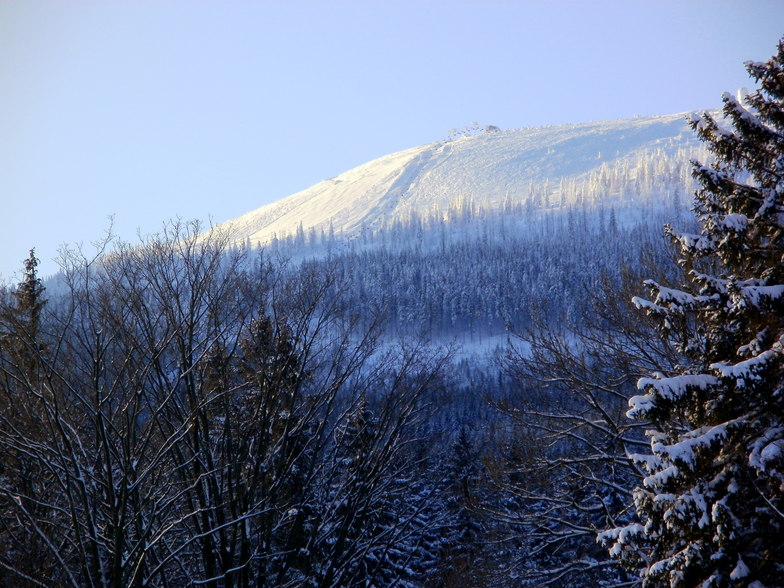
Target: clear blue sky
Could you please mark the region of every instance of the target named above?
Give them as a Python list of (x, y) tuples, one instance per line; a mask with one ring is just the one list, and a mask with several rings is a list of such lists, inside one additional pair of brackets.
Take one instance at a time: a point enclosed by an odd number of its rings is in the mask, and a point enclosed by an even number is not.
[(36, 246), (44, 274), (53, 272), (59, 244), (96, 241), (106, 229), (108, 215), (115, 215), (115, 231), (124, 239), (156, 231), (164, 220), (176, 217), (222, 222), (382, 155), (447, 137), (449, 130), (476, 122), (509, 128), (679, 112), (719, 106), (721, 92), (749, 84), (742, 62), (768, 59), (784, 29), (784, 0), (583, 0), (579, 1), (421, 0), (286, 1), (184, 0), (71, 1), (5, 0), (0, 5), (0, 279), (13, 279), (30, 247)]

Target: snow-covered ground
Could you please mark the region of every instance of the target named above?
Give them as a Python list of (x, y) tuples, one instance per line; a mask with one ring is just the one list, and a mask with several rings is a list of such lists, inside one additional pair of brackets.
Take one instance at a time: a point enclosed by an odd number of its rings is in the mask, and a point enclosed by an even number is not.
[[(674, 162), (684, 163), (697, 152), (698, 145), (682, 114), (613, 121), (513, 130), (493, 130), (412, 148), (377, 159), (223, 224), (237, 243), (265, 244), (275, 237), (282, 238), (311, 231), (351, 238), (366, 230), (376, 230), (397, 220), (408, 221), (413, 217), (427, 218), (445, 214), (450, 208), (477, 207), (487, 210), (500, 210), (506, 207), (530, 205), (546, 208), (578, 204), (587, 199), (593, 206), (600, 200), (609, 204), (630, 204), (629, 199), (639, 197), (656, 166)], [(642, 190), (635, 194), (621, 193), (612, 180), (621, 178), (627, 183), (635, 180)]]

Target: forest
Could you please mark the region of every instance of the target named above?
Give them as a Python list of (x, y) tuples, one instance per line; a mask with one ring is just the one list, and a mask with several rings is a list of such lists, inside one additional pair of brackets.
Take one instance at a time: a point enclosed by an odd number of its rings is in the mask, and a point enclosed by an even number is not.
[[(694, 115), (689, 123), (711, 157), (691, 165), (696, 190), (689, 212), (682, 168), (669, 161), (664, 179), (655, 174), (589, 184), (616, 193), (636, 190), (645, 197), (632, 203), (583, 197), (579, 186), (532, 190), (528, 199), (492, 212), (461, 201), (446, 215), (398, 220), (351, 242), (300, 231), (268, 247), (238, 246), (223, 231), (177, 220), (133, 244), (108, 237), (92, 251), (64, 249), (59, 275), (42, 281), (34, 249), (24, 263), (21, 282), (0, 290), (0, 585), (7, 586), (137, 587), (356, 586), (739, 586), (753, 588), (781, 585), (784, 558), (784, 40), (770, 61), (746, 65), (760, 88), (740, 100), (726, 93), (723, 112)], [(556, 204), (550, 194), (571, 195)]]

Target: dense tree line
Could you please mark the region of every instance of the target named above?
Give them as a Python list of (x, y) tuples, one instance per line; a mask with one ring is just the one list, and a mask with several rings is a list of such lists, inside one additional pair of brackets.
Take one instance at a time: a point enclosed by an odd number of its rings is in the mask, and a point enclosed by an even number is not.
[(176, 225), (136, 247), (120, 246), (108, 257), (91, 260), (72, 255), (66, 259), (60, 295), (47, 300), (32, 252), (19, 287), (4, 294), (0, 318), (0, 573), (3, 585), (138, 586), (345, 585), (399, 583), (427, 573), (417, 552), (423, 539), (420, 519), (430, 506), (430, 494), (412, 499), (408, 482), (417, 462), (410, 447), (430, 389), (438, 386), (442, 358), (420, 350), (379, 351), (377, 329), (354, 330), (354, 319), (332, 295), (334, 277), (302, 272), (297, 279), (276, 282), (268, 268), (229, 251), (220, 235), (199, 236), (195, 229)]
[[(742, 102), (725, 95), (724, 120), (706, 113), (690, 123), (715, 157), (709, 165), (695, 164), (697, 225), (680, 216), (680, 203), (670, 194), (668, 242), (657, 235), (662, 207), (646, 208), (647, 220), (631, 222), (624, 211), (583, 205), (559, 211), (507, 210), (491, 215), (462, 200), (450, 220), (408, 218), (372, 235), (362, 247), (337, 248), (331, 235), (320, 258), (303, 255), (304, 230), (289, 252), (301, 256), (285, 266), (271, 264), (275, 251), (230, 247), (228, 236), (177, 223), (134, 246), (119, 243), (89, 259), (76, 250), (64, 253), (61, 275), (43, 286), (32, 250), (19, 285), (0, 291), (0, 583), (9, 586), (517, 586), (776, 586), (784, 568), (784, 410), (784, 210), (782, 168), (784, 157), (784, 40), (771, 61), (747, 66), (761, 87)], [(508, 332), (512, 342), (492, 361), (424, 345), (419, 337), (480, 336)], [(639, 163), (633, 181), (655, 190), (656, 165)]]
[(510, 324), (520, 328), (532, 322), (532, 309), (544, 301), (548, 304), (555, 320), (580, 316), (584, 311), (585, 294), (600, 286), (599, 275), (611, 276), (617, 283), (623, 266), (639, 266), (641, 258), (653, 256), (664, 263), (667, 255), (656, 213), (650, 221), (624, 225), (619, 224), (613, 211), (571, 210), (535, 225), (511, 231), (502, 238), (474, 235), (443, 245), (439, 244), (437, 234), (422, 237), (433, 245), (397, 249), (381, 247), (308, 260), (301, 264), (313, 271), (336, 271), (343, 279), (342, 300), (365, 316), (374, 316), (381, 310), (385, 315), (387, 329), (398, 334), (437, 337), (458, 335), (476, 339), (482, 336), (504, 333)]
[[(623, 288), (611, 287), (589, 303), (593, 319), (574, 325), (540, 324), (523, 334), (521, 351), (508, 356), (507, 370), (526, 385), (523, 397), (501, 407), (525, 436), (509, 445), (500, 486), (510, 498), (500, 517), (519, 526), (519, 580), (552, 585), (739, 586), (759, 588), (781, 584), (783, 540), (782, 427), (784, 279), (784, 199), (782, 175), (784, 156), (784, 43), (779, 42), (777, 54), (767, 62), (746, 64), (760, 88), (741, 101), (725, 93), (722, 118), (708, 113), (691, 118), (691, 125), (713, 154), (708, 164), (695, 163), (697, 232), (667, 225), (666, 232), (678, 253), (677, 266), (657, 264), (642, 272), (647, 293), (640, 291), (640, 273)], [(612, 560), (595, 547), (596, 532)]]
[[(531, 378), (521, 378), (522, 360), (505, 371), (467, 358), (450, 363), (449, 377), (440, 374), (444, 359), (418, 347), (389, 356), (391, 334), (451, 335), (471, 328), (477, 336), (516, 325), (541, 335), (555, 325), (584, 328), (600, 315), (585, 302), (605, 288), (618, 288), (642, 257), (656, 266), (667, 254), (651, 223), (623, 227), (612, 212), (582, 210), (545, 218), (533, 233), (443, 242), (399, 251), (378, 248), (273, 268), (270, 252), (228, 247), (225, 235), (199, 236), (194, 229), (178, 224), (136, 246), (121, 245), (102, 257), (87, 259), (74, 252), (64, 258), (64, 275), (50, 283), (50, 298), (36, 276), (34, 255), (27, 262), (24, 281), (4, 295), (2, 352), (3, 398), (2, 540), (7, 548), (0, 565), (7, 585), (179, 585), (190, 582), (218, 586), (273, 585), (496, 585), (586, 575), (595, 566), (601, 579), (619, 578), (616, 565), (587, 566), (574, 554), (596, 551), (594, 534), (608, 519), (600, 517), (567, 538), (552, 521), (580, 512), (579, 501), (607, 497), (584, 485), (606, 470), (570, 477), (552, 463), (555, 454), (537, 439), (551, 409)], [(541, 401), (533, 419), (505, 408), (537, 399)], [(578, 412), (586, 397), (560, 387), (570, 398), (559, 409)], [(578, 448), (561, 440), (555, 450), (560, 455)], [(565, 494), (572, 502), (551, 508)], [(563, 571), (558, 561), (576, 563)]]

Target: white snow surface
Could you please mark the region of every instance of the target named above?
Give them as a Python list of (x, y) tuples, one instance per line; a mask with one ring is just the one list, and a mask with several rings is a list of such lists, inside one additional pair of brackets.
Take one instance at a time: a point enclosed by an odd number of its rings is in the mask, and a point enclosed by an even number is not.
[(580, 180), (598, 172), (603, 164), (633, 166), (636, 155), (660, 150), (669, 155), (681, 150), (692, 151), (698, 143), (687, 125), (684, 113), (615, 121), (489, 132), (432, 143), (382, 157), (222, 224), (220, 228), (229, 230), (235, 244), (249, 241), (254, 245), (295, 234), (300, 225), (306, 233), (311, 229), (350, 238), (365, 230), (372, 230), (396, 219), (407, 220), (414, 214), (422, 217), (444, 210), (458, 202), (471, 202), (488, 209), (500, 208), (505, 204), (519, 204), (527, 198), (531, 189), (549, 185), (551, 192), (557, 192), (559, 181)]
[(642, 395), (636, 395), (629, 399), (628, 404), (630, 408), (626, 414), (631, 419), (644, 418), (645, 414), (656, 406), (657, 396), (665, 400), (674, 401), (682, 397), (691, 389), (699, 389), (703, 390), (720, 382), (717, 377), (707, 374), (698, 374), (696, 375), (683, 375), (659, 379), (647, 377), (639, 378), (637, 385), (638, 389), (643, 390), (648, 389), (649, 393)]

